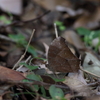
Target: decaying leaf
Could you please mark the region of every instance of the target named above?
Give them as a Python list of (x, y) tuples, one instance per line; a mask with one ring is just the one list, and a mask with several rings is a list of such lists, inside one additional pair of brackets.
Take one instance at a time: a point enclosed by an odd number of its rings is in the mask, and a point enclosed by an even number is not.
[(2, 84), (4, 85), (0, 85), (0, 96), (6, 92), (4, 91), (8, 91), (7, 90), (14, 85), (10, 84)]
[(44, 1), (38, 0), (34, 0), (35, 2), (45, 8), (50, 10), (54, 10), (57, 5), (68, 6), (72, 5), (71, 4), (69, 1), (65, 0), (42, 0)]
[(83, 15), (77, 20), (76, 21), (74, 25), (73, 24), (74, 28), (80, 27), (84, 27), (90, 29), (91, 29), (95, 28), (99, 26), (100, 16), (100, 8), (99, 6), (95, 12), (88, 15), (84, 15), (83, 17)]
[(7, 52), (3, 51), (2, 53), (0, 50), (0, 56), (4, 57), (5, 56), (7, 55)]
[(65, 31), (62, 35), (62, 37), (64, 37), (68, 42), (72, 44), (78, 49), (84, 49), (85, 47), (84, 43), (81, 41), (81, 39), (74, 31), (70, 30), (69, 31)]
[[(14, 49), (16, 50), (11, 50), (13, 51), (8, 53), (6, 64), (7, 62), (7, 67), (10, 67), (15, 65), (15, 64), (20, 58), (22, 54), (22, 51), (19, 49)], [(12, 61), (12, 62), (11, 63), (11, 61)]]
[(70, 97), (72, 96), (70, 94), (66, 94), (65, 97), (67, 100), (71, 100)]
[(86, 98), (86, 100), (100, 100), (100, 96), (96, 95), (95, 96), (91, 96)]
[(4, 10), (5, 11), (11, 12), (12, 13), (18, 15), (22, 13), (22, 0), (0, 0), (0, 8)]
[(55, 39), (51, 44), (49, 48), (48, 54), (48, 58), (49, 68), (54, 71), (63, 72), (73, 72), (74, 70), (74, 72), (79, 70), (79, 67), (80, 61), (70, 50), (67, 45), (67, 43), (64, 38), (60, 37), (59, 37)]
[(79, 15), (85, 12), (84, 11), (83, 9), (78, 9), (77, 11), (72, 9), (72, 8), (60, 6), (58, 6), (57, 5), (56, 10), (63, 12), (67, 12), (69, 16), (74, 16)]
[(99, 77), (100, 75), (100, 63), (99, 59), (95, 58), (97, 57), (92, 54), (88, 52), (86, 52), (86, 54), (83, 64), (84, 71), (85, 70), (91, 73), (92, 73), (97, 76)]
[(46, 58), (47, 58), (49, 46), (45, 43), (43, 43), (43, 44), (45, 48), (45, 52)]
[[(81, 96), (90, 96), (92, 92), (89, 91), (91, 91), (89, 87), (87, 85), (84, 78), (82, 77), (80, 73), (73, 73), (71, 76), (67, 77), (66, 78), (64, 82), (63, 83), (67, 85), (73, 90), (77, 92), (79, 92), (77, 93)], [(80, 76), (81, 76), (81, 77), (80, 78)]]
[(26, 78), (21, 74), (21, 73), (10, 69), (2, 66), (0, 66), (0, 81), (20, 81), (24, 79)]

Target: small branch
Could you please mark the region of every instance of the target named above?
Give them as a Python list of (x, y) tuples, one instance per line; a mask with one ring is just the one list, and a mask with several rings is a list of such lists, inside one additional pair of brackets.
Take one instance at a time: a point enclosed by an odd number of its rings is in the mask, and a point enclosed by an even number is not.
[(57, 39), (58, 37), (58, 35), (56, 23), (54, 23), (55, 32), (56, 36)]
[[(31, 54), (24, 62), (27, 63), (31, 58)], [(20, 67), (16, 69), (16, 71), (20, 70), (23, 66), (22, 64)]]
[(84, 70), (80, 65), (80, 68), (82, 71), (92, 75), (96, 77), (100, 78), (100, 76), (98, 76), (86, 70)]
[(34, 85), (45, 86), (43, 87), (48, 86), (54, 85), (54, 86), (59, 88), (70, 89), (66, 86), (59, 85), (53, 84), (51, 84), (40, 81), (32, 80), (33, 79), (29, 79), (25, 78), (28, 80), (32, 81), (34, 82), (25, 82), (13, 81), (7, 81), (6, 83), (14, 85), (18, 85), (16, 84), (21, 85), (28, 86), (28, 85), (32, 86), (30, 85)]
[(16, 43), (14, 42), (16, 41), (14, 41), (8, 37), (4, 35), (0, 34), (0, 39), (1, 39), (8, 41)]
[[(28, 85), (32, 86), (30, 85), (34, 85), (45, 86), (43, 87), (48, 86), (54, 85), (56, 87), (64, 89), (71, 89), (69, 87), (55, 84), (52, 84), (46, 83), (42, 81), (38, 81), (31, 79), (25, 78), (30, 81), (32, 82), (28, 82), (14, 81), (6, 81), (6, 83), (13, 85), (18, 85), (16, 84), (21, 85), (28, 86)], [(91, 83), (86, 85), (81, 85), (77, 88), (84, 86), (92, 86), (100, 83), (100, 82), (93, 82), (95, 83)]]
[(28, 49), (30, 43), (34, 34), (35, 30), (34, 28), (33, 31), (28, 43), (26, 49), (24, 53), (15, 65), (14, 64), (13, 71), (15, 68), (20, 62), (24, 57), (25, 56)]
[(30, 20), (24, 21), (17, 21), (13, 22), (10, 24), (2, 26), (0, 26), (2, 29), (2, 27), (5, 28), (9, 26), (18, 25), (24, 24), (27, 23), (32, 22), (41, 18), (45, 15), (49, 13), (51, 11), (49, 10), (47, 11), (43, 14), (39, 16), (36, 18)]

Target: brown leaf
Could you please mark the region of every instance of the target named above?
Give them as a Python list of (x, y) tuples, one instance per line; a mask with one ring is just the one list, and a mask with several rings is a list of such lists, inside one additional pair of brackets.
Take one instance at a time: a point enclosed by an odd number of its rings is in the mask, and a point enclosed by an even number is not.
[(62, 37), (64, 37), (69, 43), (73, 45), (78, 49), (84, 49), (85, 47), (84, 43), (81, 41), (81, 39), (78, 34), (77, 34), (73, 31), (71, 30), (67, 31), (69, 30), (65, 31), (62, 35)]
[(48, 61), (50, 69), (54, 71), (63, 72), (73, 72), (74, 70), (74, 72), (79, 70), (79, 66), (80, 60), (72, 53), (68, 47), (66, 42), (64, 38), (60, 37), (59, 37), (55, 39), (51, 44), (49, 48), (48, 55)]
[(72, 5), (71, 4), (68, 0), (42, 0), (44, 1), (40, 0), (32, 0), (35, 2), (39, 5), (43, 7), (44, 8), (51, 10), (55, 10), (55, 8), (57, 5), (66, 6), (68, 7)]
[(7, 54), (8, 53), (4, 51), (0, 51), (0, 56), (5, 57)]
[(64, 98), (66, 98), (66, 100), (72, 100), (70, 99), (71, 95), (72, 94), (66, 94)]
[[(80, 71), (76, 73), (70, 73), (70, 75), (66, 76), (65, 81), (62, 82), (67, 85), (69, 88), (70, 86), (70, 89), (75, 91), (79, 94), (77, 95), (84, 96), (90, 96), (92, 93), (91, 89), (88, 87), (86, 81), (82, 75), (82, 72)], [(91, 92), (90, 93), (90, 91), (91, 91)]]
[[(22, 13), (22, 0), (0, 0), (0, 8), (5, 11), (10, 12), (14, 14), (19, 15)], [(15, 8), (17, 9), (14, 9)]]
[(43, 44), (45, 48), (45, 52), (46, 58), (47, 58), (49, 46), (45, 43), (43, 41)]
[(15, 64), (20, 58), (22, 54), (22, 53), (21, 49), (17, 48), (19, 49), (15, 48), (16, 49), (12, 50), (13, 51), (8, 53), (6, 64), (7, 62), (7, 67), (8, 67), (12, 68), (10, 67), (15, 65)]
[(21, 74), (21, 73), (10, 69), (2, 66), (0, 66), (0, 80), (3, 81), (20, 81), (24, 79), (26, 78)]
[(96, 96), (91, 96), (86, 98), (86, 100), (100, 100), (100, 96), (98, 95), (94, 95)]
[(89, 29), (93, 29), (99, 26), (100, 16), (100, 7), (98, 7), (95, 12), (92, 13), (88, 15), (84, 15), (80, 16), (81, 17), (77, 19), (73, 26), (74, 28), (81, 27), (88, 28)]

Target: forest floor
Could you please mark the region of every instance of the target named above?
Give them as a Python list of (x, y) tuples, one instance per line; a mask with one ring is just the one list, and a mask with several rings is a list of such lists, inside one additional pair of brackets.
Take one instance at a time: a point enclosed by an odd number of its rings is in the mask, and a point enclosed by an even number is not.
[(10, 0), (8, 2), (5, 0), (5, 4), (1, 0), (0, 3), (0, 62), (0, 100), (100, 100), (100, 41), (100, 0), (41, 0)]

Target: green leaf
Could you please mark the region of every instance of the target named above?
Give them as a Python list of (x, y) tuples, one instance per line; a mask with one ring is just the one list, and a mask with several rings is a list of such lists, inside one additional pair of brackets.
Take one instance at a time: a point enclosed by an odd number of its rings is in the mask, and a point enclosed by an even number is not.
[(49, 92), (52, 98), (55, 98), (55, 93), (56, 87), (53, 85), (51, 85), (49, 89)]
[(98, 31), (93, 31), (91, 32), (95, 34), (93, 34), (93, 39), (96, 38), (100, 37), (100, 30), (96, 30)]
[(0, 21), (3, 21), (4, 24), (10, 24), (12, 22), (9, 18), (8, 20), (7, 17), (3, 15), (1, 16), (0, 17)]
[(62, 90), (63, 89), (57, 88), (53, 85), (51, 85), (49, 89), (49, 92), (51, 96), (53, 99), (54, 100), (58, 100), (64, 97), (64, 94)]
[(57, 99), (60, 99), (64, 97), (64, 94), (62, 90), (63, 89), (57, 88), (56, 87), (55, 96)]
[(85, 35), (89, 35), (91, 32), (91, 31), (85, 28), (79, 27), (81, 28), (77, 28), (76, 30), (78, 33), (79, 34), (85, 36)]
[(57, 78), (50, 75), (47, 76), (51, 77), (55, 82), (62, 82), (66, 79), (62, 78)]
[(55, 24), (59, 26), (63, 25), (63, 22), (59, 21), (54, 22), (57, 23)]
[(27, 78), (32, 79), (38, 81), (42, 81), (42, 80), (40, 76), (33, 73), (28, 75), (27, 74)]
[[(38, 81), (42, 81), (41, 77), (39, 75), (35, 75), (34, 73), (32, 74), (27, 75), (27, 78), (30, 79)], [(30, 88), (33, 92), (34, 90), (37, 91), (39, 90), (39, 86), (37, 85), (32, 85), (34, 86), (30, 86)], [(29, 80), (25, 79), (24, 78), (23, 82), (29, 82)]]
[(38, 68), (38, 66), (32, 66), (25, 63), (20, 63), (20, 65), (23, 65), (31, 70), (34, 70)]
[(43, 86), (39, 87), (41, 88), (41, 91), (44, 97), (46, 97), (46, 92)]
[(52, 79), (56, 82), (61, 82), (65, 80), (64, 78), (61, 79), (55, 78)]
[[(16, 42), (17, 44), (22, 46), (26, 49), (28, 43), (25, 39), (25, 37), (21, 34), (13, 35), (15, 34), (9, 34), (9, 38), (10, 38)], [(29, 46), (27, 52), (31, 53), (32, 55), (36, 57), (37, 55), (37, 53), (34, 47), (30, 45)]]
[(62, 31), (66, 29), (66, 27), (64, 26), (59, 26), (59, 29)]
[(34, 47), (30, 45), (29, 46), (27, 51), (33, 55), (35, 58), (37, 55), (37, 53)]
[(13, 34), (9, 34), (9, 38), (10, 38), (16, 42), (21, 44), (25, 44), (26, 42), (25, 37), (21, 34), (16, 34), (18, 35)]
[(34, 58), (47, 61), (47, 59), (42, 58), (38, 57), (34, 57)]

